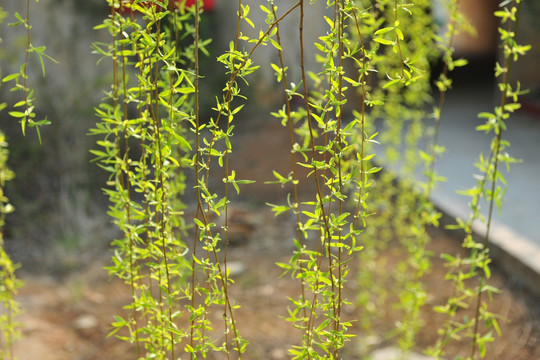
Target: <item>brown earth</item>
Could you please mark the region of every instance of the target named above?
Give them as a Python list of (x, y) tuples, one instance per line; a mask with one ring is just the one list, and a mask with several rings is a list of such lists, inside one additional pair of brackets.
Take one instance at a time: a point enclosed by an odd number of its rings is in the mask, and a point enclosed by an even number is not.
[[(239, 135), (231, 165), (237, 169), (237, 178), (256, 179), (258, 183), (243, 187), (240, 202), (233, 205), (238, 242), (230, 251), (230, 265), (238, 267), (238, 274), (234, 275), (235, 283), (231, 288), (231, 297), (242, 306), (235, 314), (241, 334), (250, 342), (245, 359), (288, 359), (287, 349), (299, 340), (300, 333), (282, 318), (287, 316), (288, 296), (295, 297), (298, 292), (298, 281), (286, 276), (280, 278), (281, 270), (275, 262), (287, 262), (293, 249), (289, 241), (295, 223), (287, 215), (275, 219), (263, 202), (280, 202), (286, 190), (274, 185), (265, 185), (264, 181), (271, 177), (271, 169), (278, 169), (283, 174), (288, 174), (288, 139), (282, 126), (256, 122), (247, 125), (251, 136)], [(15, 354), (19, 360), (80, 360), (135, 359), (136, 355), (131, 345), (108, 335), (114, 314), (124, 314), (123, 306), (130, 302), (130, 290), (117, 279), (110, 279), (103, 267), (107, 263), (101, 258), (86, 267), (61, 278), (50, 275), (22, 274), (25, 284), (18, 296), (24, 312), (21, 318), (23, 338), (15, 345)], [(495, 266), (490, 282), (502, 289), (502, 293), (494, 296), (490, 311), (501, 315), (502, 336), (489, 346), (486, 360), (532, 360), (540, 358), (540, 301), (512, 282), (510, 278), (499, 272)], [(442, 252), (456, 254), (462, 251), (458, 240), (439, 230), (433, 230), (429, 247), (433, 254), (433, 268), (423, 277), (429, 293), (427, 303), (422, 314), (424, 324), (418, 336), (418, 350), (424, 349), (435, 342), (441, 319), (433, 314), (432, 307), (445, 301), (451, 291), (450, 286), (443, 280), (446, 270), (438, 256)], [(385, 334), (399, 318), (395, 317), (395, 311), (381, 309), (375, 325), (375, 334), (363, 334), (353, 326), (352, 333), (359, 334), (347, 346), (342, 359), (361, 359), (362, 348), (369, 342), (374, 348), (386, 346), (391, 342)], [(396, 260), (404, 257), (397, 247), (390, 246), (381, 256), (382, 272), (391, 273)], [(346, 295), (353, 303), (358, 289), (352, 275)], [(354, 304), (343, 309), (346, 316), (355, 317), (364, 311)], [(447, 359), (461, 351), (458, 346), (449, 346)]]
[[(23, 325), (23, 339), (16, 344), (15, 352), (19, 360), (106, 359), (136, 359), (135, 353), (130, 345), (107, 335), (114, 315), (126, 313), (122, 308), (130, 299), (129, 288), (116, 279), (110, 279), (98, 264), (82, 272), (71, 275), (61, 282), (49, 277), (24, 277), (26, 283), (18, 297), (25, 313), (18, 319)], [(286, 296), (296, 296), (298, 292), (298, 281), (285, 276), (280, 278), (281, 270), (274, 263), (278, 261), (287, 262), (291, 248), (275, 237), (280, 235), (272, 229), (259, 244), (255, 238), (229, 252), (232, 266), (240, 264), (242, 268), (240, 274), (235, 276), (235, 283), (231, 289), (232, 298), (243, 307), (236, 312), (239, 330), (250, 343), (245, 359), (287, 359), (287, 348), (298, 341), (300, 334), (283, 319), (289, 304)], [(490, 282), (502, 289), (502, 294), (495, 295), (489, 310), (501, 315), (502, 337), (496, 337), (496, 341), (490, 345), (486, 359), (514, 359), (531, 360), (540, 358), (540, 311), (537, 300), (516, 286), (503, 275), (496, 271)], [(418, 349), (434, 344), (441, 317), (434, 316), (431, 306), (443, 303), (451, 290), (442, 279), (446, 270), (439, 261), (434, 261), (434, 267), (424, 278), (429, 294), (423, 317), (425, 324), (419, 335)], [(346, 359), (361, 359), (358, 354), (364, 342), (371, 342), (377, 347), (388, 345), (390, 341), (383, 336), (363, 336), (358, 329), (352, 329), (353, 333), (359, 334), (346, 349)], [(436, 253), (442, 251), (452, 253), (461, 250), (456, 240), (440, 232), (435, 232), (429, 248)], [(381, 316), (389, 326), (375, 325), (382, 330), (388, 330), (397, 319), (381, 311)], [(346, 307), (346, 316), (353, 317), (362, 313), (362, 309), (355, 306)], [(396, 255), (389, 249), (386, 255), (390, 259), (395, 259)], [(349, 299), (355, 299), (352, 289), (347, 292)], [(448, 348), (450, 354), (458, 350), (452, 346)], [(254, 235), (263, 235), (259, 228)], [(277, 246), (269, 247), (271, 241)]]

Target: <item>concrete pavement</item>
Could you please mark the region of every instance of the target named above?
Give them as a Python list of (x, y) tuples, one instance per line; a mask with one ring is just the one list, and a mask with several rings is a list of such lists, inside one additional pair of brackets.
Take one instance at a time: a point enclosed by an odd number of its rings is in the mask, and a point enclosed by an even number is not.
[[(540, 296), (540, 232), (537, 227), (540, 221), (540, 113), (519, 110), (507, 122), (507, 129), (502, 136), (511, 143), (507, 153), (523, 162), (511, 165), (509, 173), (504, 166), (500, 168), (509, 185), (500, 211), (495, 211), (490, 238), (492, 246), (491, 251), (497, 265), (536, 294)], [(467, 218), (469, 213), (468, 203), (471, 199), (455, 192), (475, 186), (476, 181), (472, 176), (480, 173), (474, 166), (480, 153), (489, 156), (492, 134), (487, 135), (474, 129), (486, 120), (477, 118), (478, 112), (492, 112), (498, 98), (493, 86), (482, 81), (473, 83), (466, 83), (449, 92), (443, 111), (439, 141), (447, 150), (437, 162), (436, 167), (439, 174), (447, 178), (446, 182), (437, 184), (433, 192), (432, 201), (444, 212), (447, 222), (452, 222), (455, 217)], [(474, 226), (476, 234), (482, 239), (486, 227), (479, 223)], [(483, 213), (487, 215), (487, 206), (484, 206)]]

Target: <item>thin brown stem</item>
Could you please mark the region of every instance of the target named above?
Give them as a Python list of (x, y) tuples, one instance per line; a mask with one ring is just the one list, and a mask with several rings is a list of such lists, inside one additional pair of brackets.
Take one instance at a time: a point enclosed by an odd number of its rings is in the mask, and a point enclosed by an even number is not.
[[(195, 147), (196, 151), (195, 156), (195, 174), (197, 179), (200, 171), (200, 155), (201, 151), (200, 140), (200, 129), (199, 98), (199, 81), (200, 77), (199, 72), (199, 21), (198, 17), (199, 11), (199, 5), (197, 0), (196, 4), (195, 25), (195, 34), (194, 41), (195, 45), (194, 52), (194, 69), (195, 73), (194, 86), (194, 99), (195, 103), (194, 107), (195, 125), (196, 123), (195, 136)], [(191, 285), (190, 292), (191, 308), (194, 312), (196, 301), (196, 270), (197, 264), (196, 260), (197, 256), (197, 244), (199, 236), (200, 227), (195, 227), (192, 249), (192, 259), (191, 266), (192, 270), (191, 277)], [(202, 199), (200, 185), (196, 183), (197, 205), (196, 217), (202, 216), (205, 224), (207, 223), (206, 217), (202, 205)], [(190, 344), (192, 349), (195, 348), (194, 340), (195, 322), (195, 318), (193, 315), (190, 322)], [(196, 354), (191, 353), (189, 357), (193, 360)]]
[[(161, 123), (159, 115), (159, 88), (158, 84), (159, 74), (159, 63), (155, 61), (154, 68), (154, 74), (153, 91), (150, 109), (154, 134), (154, 139), (157, 152), (156, 161), (156, 174), (159, 186), (155, 187), (155, 196), (159, 201), (159, 205), (156, 205), (156, 222), (159, 228), (159, 237), (164, 264), (165, 278), (165, 287), (167, 291), (167, 296), (170, 296), (171, 285), (168, 254), (166, 227), (166, 215), (168, 211), (165, 206), (167, 193), (164, 176), (164, 171), (163, 167), (164, 161), (161, 127)], [(154, 14), (154, 21), (156, 25), (156, 53), (159, 53), (159, 46), (161, 39), (161, 21), (157, 19), (155, 12)], [(174, 360), (175, 357), (175, 350), (174, 333), (170, 329), (169, 334), (171, 345), (171, 355)], [(167, 305), (168, 320), (172, 329), (173, 320), (172, 315), (172, 307)], [(160, 304), (163, 295), (160, 290)], [(163, 340), (164, 352), (167, 346)], [(164, 333), (166, 329), (162, 329)], [(158, 191), (161, 190), (161, 195)]]
[[(243, 69), (254, 52), (261, 44), (266, 36), (270, 33), (273, 28), (299, 6), (300, 6), (300, 2), (293, 6), (279, 18), (272, 23), (267, 30), (253, 46), (242, 62), (237, 66), (235, 70), (231, 69), (231, 74), (227, 84), (227, 91), (226, 89), (224, 104), (226, 104), (229, 110), (232, 99), (232, 92), (234, 84), (239, 73)], [(207, 169), (206, 186), (208, 186), (208, 182), (210, 177), (208, 172), (210, 167), (211, 156), (210, 154), (215, 144), (216, 137), (215, 134), (210, 142), (206, 167)], [(222, 114), (221, 110), (217, 115), (215, 123), (216, 128), (219, 125)], [(239, 32), (239, 26), (238, 24), (236, 38), (238, 39), (240, 35)], [(239, 0), (239, 7), (241, 4), (241, 0)], [(240, 16), (240, 7), (239, 9), (239, 18)]]
[(26, 27), (27, 39), (24, 65), (23, 70), (23, 85), (25, 108), (25, 113), (27, 114), (23, 121), (22, 127), (23, 135), (25, 134), (25, 129), (27, 117), (29, 117), (30, 111), (29, 89), (27, 87), (27, 71), (29, 55), (31, 50), (31, 43), (30, 20), (30, 0), (27, 0), (26, 5), (26, 21), (25, 25)]
[[(489, 201), (489, 207), (486, 226), (486, 231), (483, 242), (481, 256), (487, 256), (486, 252), (490, 242), (490, 233), (495, 200), (494, 198), (497, 183), (499, 159), (503, 129), (502, 127), (497, 127), (496, 132), (495, 149), (492, 150), (493, 154), (493, 167), (491, 177), (491, 193)], [(474, 323), (473, 340), (471, 348), (471, 359), (475, 359), (478, 342), (478, 330), (480, 321), (483, 289), (487, 276), (484, 270), (481, 276), (480, 283), (477, 290), (477, 299)], [(510, 77), (513, 61), (513, 54), (508, 54), (505, 58), (505, 66), (506, 70), (503, 81), (504, 86), (501, 92), (500, 107), (504, 109), (508, 99), (507, 90), (510, 84)], [(509, 28), (514, 34), (518, 27), (522, 1), (517, 2), (517, 8), (515, 0), (512, 6), (516, 9), (515, 21), (509, 23)]]
[[(397, 45), (400, 58), (401, 67), (402, 75), (403, 80), (407, 80), (405, 78), (405, 60), (404, 60), (400, 42), (400, 38), (396, 32), (396, 45)], [(398, 21), (398, 0), (394, 0), (394, 18), (396, 24)]]
[[(300, 0), (300, 13), (299, 32), (300, 54), (300, 63), (302, 82), (303, 86), (304, 104), (306, 111), (309, 135), (310, 148), (312, 159), (316, 159), (315, 139), (314, 130), (312, 122), (311, 108), (309, 102), (309, 91), (307, 85), (307, 80), (305, 66), (304, 33), (304, 20), (305, 16), (304, 9), (304, 0)], [(320, 183), (320, 175), (317, 166), (313, 165), (313, 174), (316, 185), (317, 201), (319, 204), (323, 223), (321, 231), (323, 238), (322, 243), (326, 246), (330, 241), (330, 230), (328, 218), (326, 214), (324, 201), (322, 193), (322, 187)], [(316, 300), (317, 296), (317, 292), (315, 291), (312, 301), (310, 315), (307, 328), (305, 330), (307, 346), (310, 347), (313, 340), (313, 332)], [(322, 253), (319, 258), (319, 266), (322, 259)], [(317, 280), (316, 288), (319, 286), (319, 280)], [(308, 359), (311, 359), (311, 355), (308, 353)]]
[[(129, 154), (130, 150), (129, 145), (129, 138), (127, 130), (127, 125), (125, 125), (123, 130), (124, 138), (124, 158), (123, 156), (125, 180), (124, 182), (124, 176), (122, 176), (123, 187), (123, 193), (126, 198), (124, 199), (127, 225), (128, 225), (127, 233), (129, 244), (130, 287), (132, 299), (134, 303), (136, 299), (135, 277), (137, 276), (135, 263), (136, 259), (132, 225), (130, 191), (130, 165)], [(122, 42), (121, 47), (122, 88), (123, 96), (123, 105), (124, 123), (128, 124), (128, 101), (126, 96), (127, 90), (126, 59), (124, 55), (125, 46)], [(135, 331), (135, 339), (138, 357), (141, 357), (141, 351), (139, 337), (139, 328), (137, 310), (135, 306), (133, 306), (132, 313)]]
[[(278, 56), (282, 73), (282, 81), (285, 98), (286, 111), (290, 150), (291, 176), (293, 191), (293, 209), (296, 219), (296, 237), (300, 243), (303, 236), (301, 230), (298, 188), (298, 182), (296, 164), (296, 153), (293, 151), (295, 142), (294, 135), (294, 125), (292, 117), (291, 104), (291, 99), (289, 95), (289, 91), (288, 80), (285, 68), (285, 64), (283, 56), (283, 50), (278, 49)], [(302, 301), (305, 301), (305, 287), (306, 287), (304, 278), (300, 278), (301, 293)], [(282, 44), (279, 27), (279, 24), (276, 24), (276, 41), (282, 49)], [(272, 2), (271, 6), (274, 19), (277, 18), (276, 9)], [(303, 319), (307, 319), (307, 309), (303, 306)], [(301, 269), (304, 269), (303, 262), (300, 262)]]
[(358, 191), (357, 205), (354, 225), (356, 229), (358, 226), (358, 222), (361, 217), (360, 213), (363, 206), (364, 187), (366, 183), (364, 152), (365, 148), (365, 108), (367, 96), (366, 88), (367, 59), (365, 46), (356, 11), (353, 11), (353, 15), (355, 22), (356, 30), (361, 44), (362, 58), (362, 69), (360, 78), (362, 103), (361, 108), (361, 131), (360, 154), (360, 185)]
[[(448, 90), (445, 83), (444, 85), (439, 91), (439, 99), (435, 119), (435, 126), (433, 136), (431, 140), (430, 151), (430, 163), (427, 171), (428, 177), (428, 182), (426, 192), (426, 199), (430, 199), (435, 183), (436, 149), (439, 141), (439, 137), (441, 122), (441, 115), (446, 99), (446, 94)], [(445, 50), (453, 53), (453, 44), (456, 33), (457, 35), (458, 28), (453, 16), (451, 16), (451, 21), (448, 27), (447, 43), (443, 46)], [(449, 61), (452, 61), (451, 55), (446, 55), (450, 58), (444, 62), (442, 73), (438, 78), (443, 81), (447, 81), (449, 70)], [(455, 3), (452, 3), (453, 11), (457, 11), (460, 0), (456, 0)]]
[[(344, 7), (343, 0), (340, 2), (336, 1), (335, 5), (336, 13), (336, 20), (338, 28), (338, 67), (339, 71), (338, 76), (338, 106), (338, 110), (336, 131), (335, 152), (337, 155), (338, 188), (339, 186), (340, 198), (343, 194), (342, 162), (343, 152), (343, 142), (341, 130), (343, 111), (343, 107), (342, 103), (343, 97), (343, 83), (344, 61), (344, 46), (343, 42), (344, 32), (344, 24), (343, 15), (341, 9)], [(336, 293), (335, 287), (337, 287), (337, 296), (334, 296), (334, 302), (333, 306), (334, 312), (334, 329), (335, 333), (339, 332), (341, 322), (342, 288), (343, 279), (342, 246), (337, 247), (337, 284), (334, 285), (334, 275), (331, 279), (334, 293)], [(343, 212), (343, 201), (341, 197), (338, 201), (338, 216), (341, 216)], [(342, 245), (342, 231), (340, 227), (338, 230), (338, 243)], [(334, 347), (334, 358), (338, 359), (338, 348)], [(331, 258), (331, 248), (329, 240), (328, 253)]]

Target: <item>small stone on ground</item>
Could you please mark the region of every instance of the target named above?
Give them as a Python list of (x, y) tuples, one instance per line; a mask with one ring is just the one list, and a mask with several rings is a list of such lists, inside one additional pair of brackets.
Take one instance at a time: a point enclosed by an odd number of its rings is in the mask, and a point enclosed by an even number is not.
[[(395, 360), (401, 358), (401, 350), (397, 348), (393, 347), (387, 347), (385, 348), (379, 349), (375, 351), (371, 354), (371, 360)], [(435, 358), (428, 356), (412, 352), (408, 353), (408, 360), (435, 360)]]

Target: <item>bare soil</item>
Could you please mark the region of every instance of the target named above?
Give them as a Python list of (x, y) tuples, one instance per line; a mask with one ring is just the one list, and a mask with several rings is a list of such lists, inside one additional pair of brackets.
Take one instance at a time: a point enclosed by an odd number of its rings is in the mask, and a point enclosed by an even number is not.
[[(23, 339), (16, 344), (15, 351), (19, 360), (108, 359), (132, 359), (137, 358), (131, 345), (111, 337), (107, 337), (114, 314), (125, 314), (123, 306), (130, 301), (129, 288), (118, 280), (109, 278), (99, 263), (84, 271), (73, 274), (61, 281), (48, 276), (25, 276), (25, 284), (18, 297), (25, 313), (18, 319), (23, 325)], [(291, 249), (277, 239), (270, 250), (262, 239), (259, 245), (253, 237), (249, 242), (230, 251), (231, 264), (241, 265), (243, 269), (235, 278), (236, 282), (231, 289), (232, 298), (243, 307), (236, 312), (239, 330), (250, 343), (245, 359), (287, 359), (287, 348), (298, 341), (299, 333), (284, 320), (289, 296), (295, 297), (298, 292), (298, 281), (285, 276), (280, 278), (281, 270), (274, 263), (287, 261)], [(490, 307), (491, 311), (501, 315), (502, 335), (489, 348), (486, 359), (517, 359), (527, 360), (540, 359), (540, 312), (538, 300), (517, 287), (502, 274), (496, 271), (490, 282), (502, 289), (502, 293), (495, 296)], [(431, 306), (443, 303), (450, 292), (448, 285), (443, 279), (446, 269), (436, 260), (432, 269), (424, 278), (430, 294), (423, 315), (424, 325), (419, 335), (418, 349), (423, 349), (436, 341), (440, 317), (434, 315)], [(400, 318), (392, 318), (392, 312), (380, 312), (386, 325), (376, 324), (382, 333), (377, 337), (363, 335), (358, 328), (351, 331), (359, 335), (347, 346), (345, 359), (361, 359), (360, 354), (365, 343), (370, 341), (376, 348), (388, 345), (389, 341), (383, 334)], [(456, 240), (441, 232), (435, 232), (429, 248), (435, 252), (454, 252), (462, 250)], [(361, 315), (362, 309), (351, 305), (346, 310), (347, 316)], [(265, 241), (271, 242), (276, 233), (273, 229)], [(449, 355), (463, 350), (450, 346)], [(350, 299), (354, 300), (353, 288), (347, 292)], [(395, 255), (388, 249), (388, 260), (394, 259)], [(256, 230), (256, 235), (262, 235), (260, 230)]]
[[(292, 219), (286, 216), (274, 218), (264, 203), (282, 201), (285, 190), (278, 186), (264, 184), (271, 176), (271, 169), (277, 169), (284, 174), (288, 174), (288, 141), (286, 131), (279, 125), (256, 123), (248, 124), (252, 137), (240, 133), (232, 166), (237, 168), (237, 178), (256, 179), (258, 184), (245, 186), (238, 203), (233, 204), (234, 223), (238, 225), (236, 244), (229, 251), (229, 263), (239, 269), (230, 296), (242, 306), (236, 313), (239, 330), (250, 343), (244, 359), (288, 359), (287, 349), (298, 342), (300, 333), (284, 320), (289, 305), (288, 296), (295, 297), (298, 292), (298, 281), (286, 276), (280, 277), (282, 271), (274, 263), (287, 261), (293, 249), (289, 241), (293, 225)], [(110, 279), (103, 267), (108, 263), (102, 255), (83, 268), (60, 277), (47, 274), (21, 273), (25, 284), (18, 296), (24, 312), (21, 318), (23, 338), (14, 346), (18, 360), (77, 360), (136, 359), (132, 345), (108, 336), (113, 315), (126, 313), (123, 306), (130, 302), (130, 290), (117, 279)], [(495, 264), (491, 283), (502, 289), (502, 293), (494, 296), (490, 310), (501, 315), (502, 334), (488, 349), (487, 360), (540, 360), (540, 299), (535, 298), (517, 285), (506, 275), (498, 272)], [(438, 256), (442, 252), (454, 254), (462, 251), (459, 240), (442, 231), (432, 230), (429, 248), (433, 253), (433, 269), (423, 278), (428, 290), (428, 302), (422, 314), (424, 325), (418, 335), (418, 352), (435, 343), (441, 319), (431, 310), (434, 305), (443, 304), (452, 291), (444, 279), (446, 270)], [(396, 311), (381, 308), (380, 317), (375, 325), (376, 335), (363, 333), (356, 327), (350, 331), (356, 335), (343, 353), (343, 359), (363, 359), (362, 351), (366, 343), (372, 344), (373, 348), (384, 347), (392, 342), (385, 334), (399, 318), (395, 317)], [(346, 316), (361, 316), (363, 309), (354, 304), (357, 288), (352, 275), (346, 295), (354, 303), (344, 309)], [(404, 256), (394, 247), (390, 246), (382, 255), (384, 267), (380, 271), (391, 273), (396, 260)], [(462, 346), (451, 346), (448, 350), (448, 359), (464, 350)]]

